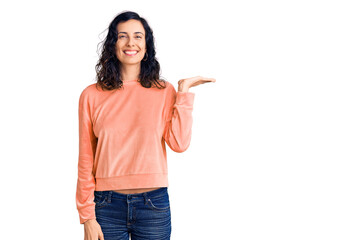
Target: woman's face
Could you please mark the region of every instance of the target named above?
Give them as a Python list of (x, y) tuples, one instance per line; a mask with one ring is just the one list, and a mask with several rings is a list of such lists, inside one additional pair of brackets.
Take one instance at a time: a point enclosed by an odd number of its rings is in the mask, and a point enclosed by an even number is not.
[[(122, 64), (137, 64), (141, 62), (145, 55), (146, 51), (145, 31), (140, 21), (132, 19), (125, 22), (122, 22), (117, 25), (118, 37), (116, 44), (116, 55), (119, 60)], [(137, 52), (130, 52), (126, 54), (125, 51), (127, 50), (132, 50)]]

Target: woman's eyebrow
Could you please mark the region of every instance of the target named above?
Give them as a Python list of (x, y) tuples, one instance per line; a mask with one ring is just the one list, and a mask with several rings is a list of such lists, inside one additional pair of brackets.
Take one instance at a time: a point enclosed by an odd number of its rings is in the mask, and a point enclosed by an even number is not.
[[(141, 33), (139, 34), (145, 35), (141, 32), (134, 32), (134, 34)], [(123, 33), (127, 34), (127, 32), (118, 32), (120, 33), (118, 34)]]

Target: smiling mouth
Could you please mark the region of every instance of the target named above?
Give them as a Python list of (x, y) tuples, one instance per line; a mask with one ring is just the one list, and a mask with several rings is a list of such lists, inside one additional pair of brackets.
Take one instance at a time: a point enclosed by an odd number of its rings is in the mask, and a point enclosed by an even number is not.
[(124, 55), (130, 56), (134, 56), (139, 52), (137, 51), (122, 51), (126, 54)]

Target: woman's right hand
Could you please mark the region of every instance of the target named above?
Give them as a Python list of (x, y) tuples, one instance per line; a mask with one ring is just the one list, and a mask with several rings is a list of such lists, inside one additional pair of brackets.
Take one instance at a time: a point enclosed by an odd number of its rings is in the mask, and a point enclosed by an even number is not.
[(89, 219), (91, 220), (87, 220), (84, 224), (84, 232), (85, 230), (84, 236), (85, 236), (84, 240), (96, 240), (101, 239), (99, 240), (104, 240), (104, 236), (100, 225), (99, 224), (96, 220), (97, 219)]

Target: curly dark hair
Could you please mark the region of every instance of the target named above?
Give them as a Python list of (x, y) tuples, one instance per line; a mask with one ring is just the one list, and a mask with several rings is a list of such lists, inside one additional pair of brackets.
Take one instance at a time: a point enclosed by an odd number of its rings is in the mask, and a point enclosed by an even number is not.
[[(123, 88), (123, 82), (121, 78), (121, 64), (116, 55), (115, 46), (118, 39), (118, 35), (117, 26), (120, 22), (124, 22), (131, 19), (139, 20), (142, 24), (145, 30), (145, 37), (147, 52), (147, 59), (141, 60), (140, 75), (139, 77), (141, 85), (146, 88), (156, 87), (161, 89), (166, 87), (166, 80), (160, 78), (160, 65), (156, 58), (156, 53), (155, 49), (153, 32), (145, 19), (139, 16), (136, 12), (130, 11), (123, 11), (113, 19), (108, 28), (108, 32), (106, 37), (103, 41), (101, 55), (96, 65), (96, 80), (97, 82), (96, 86), (101, 86), (102, 90), (111, 90)], [(165, 87), (161, 85), (160, 82), (165, 83)]]

